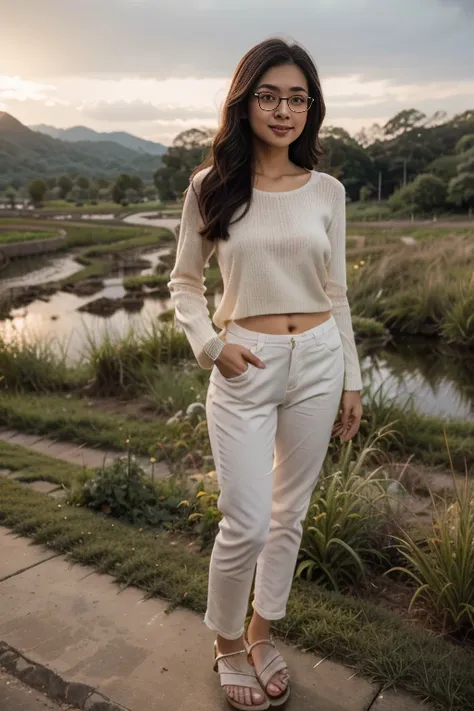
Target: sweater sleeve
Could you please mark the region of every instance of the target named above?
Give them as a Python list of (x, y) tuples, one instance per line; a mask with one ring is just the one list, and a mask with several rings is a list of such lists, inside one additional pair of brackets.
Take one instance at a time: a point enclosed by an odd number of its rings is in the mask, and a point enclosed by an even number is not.
[(326, 284), (325, 291), (332, 303), (332, 312), (341, 336), (344, 358), (345, 371), (344, 390), (362, 390), (362, 381), (358, 355), (353, 331), (351, 313), (347, 297), (346, 252), (346, 213), (345, 188), (338, 180), (335, 186), (331, 218), (327, 233), (331, 244), (331, 258), (328, 269), (328, 280)]
[(186, 194), (181, 219), (175, 264), (170, 276), (168, 286), (175, 311), (176, 322), (182, 327), (199, 364), (204, 369), (211, 369), (215, 360), (224, 344), (218, 337), (212, 323), (205, 295), (206, 289), (205, 285), (204, 268), (208, 260), (214, 251), (214, 244), (202, 238), (198, 231), (202, 222), (195, 190), (200, 176), (198, 173)]

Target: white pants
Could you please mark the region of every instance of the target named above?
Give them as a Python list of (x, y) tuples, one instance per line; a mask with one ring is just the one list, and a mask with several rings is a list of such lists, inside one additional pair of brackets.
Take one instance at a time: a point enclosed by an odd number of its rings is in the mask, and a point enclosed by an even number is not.
[(207, 414), (209, 433), (220, 489), (218, 507), (223, 515), (212, 553), (209, 577), (208, 601), (205, 624), (226, 639), (237, 639), (243, 632), (253, 578), (256, 569), (254, 608), (264, 619), (275, 620), (284, 618), (302, 534), (302, 526), (329, 443), (334, 422), (337, 416), (343, 387), (344, 365), (341, 339), (333, 315), (325, 322), (299, 335), (270, 335), (253, 332), (231, 322), (226, 333), (226, 342), (245, 345), (267, 365), (263, 370), (249, 364), (247, 372), (230, 379), (224, 378), (215, 365), (211, 374), (207, 400)]

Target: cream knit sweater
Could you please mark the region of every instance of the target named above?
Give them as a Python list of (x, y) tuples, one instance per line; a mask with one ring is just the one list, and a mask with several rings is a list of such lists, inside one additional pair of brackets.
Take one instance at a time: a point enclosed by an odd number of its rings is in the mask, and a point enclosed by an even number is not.
[[(216, 344), (222, 345), (212, 324), (205, 296), (205, 265), (215, 250), (224, 285), (223, 296), (212, 320), (219, 329), (225, 328), (226, 322), (256, 315), (305, 313), (331, 310), (341, 335), (345, 366), (345, 390), (361, 390), (362, 384), (358, 356), (355, 344), (349, 304), (347, 300), (345, 240), (345, 189), (339, 181), (326, 174), (312, 171), (308, 182), (296, 190), (285, 192), (268, 192), (254, 189), (250, 209), (246, 216), (229, 228), (230, 240), (213, 243), (203, 239), (197, 232), (202, 222), (196, 196), (191, 185), (187, 192), (182, 215), (176, 260), (168, 285), (175, 310), (176, 321), (184, 330), (199, 364), (204, 369), (212, 368), (213, 361), (208, 354), (217, 353)], [(206, 171), (202, 170), (193, 180), (197, 194)]]

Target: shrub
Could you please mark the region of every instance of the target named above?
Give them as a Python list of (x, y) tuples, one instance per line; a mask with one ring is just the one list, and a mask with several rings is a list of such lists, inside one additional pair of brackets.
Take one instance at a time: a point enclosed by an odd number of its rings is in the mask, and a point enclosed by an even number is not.
[(65, 390), (72, 379), (72, 374), (67, 370), (65, 354), (59, 355), (55, 352), (51, 344), (44, 341), (37, 341), (29, 342), (25, 339), (15, 337), (10, 343), (0, 337), (0, 372), (2, 376), (0, 388), (7, 389), (12, 392), (51, 392)]
[(185, 487), (176, 481), (165, 480), (155, 483), (151, 481), (129, 452), (126, 456), (119, 458), (111, 465), (97, 470), (94, 476), (84, 482), (81, 494), (76, 496), (75, 502), (114, 517), (134, 524), (156, 526), (166, 529), (171, 527), (186, 515), (180, 505), (186, 491)]

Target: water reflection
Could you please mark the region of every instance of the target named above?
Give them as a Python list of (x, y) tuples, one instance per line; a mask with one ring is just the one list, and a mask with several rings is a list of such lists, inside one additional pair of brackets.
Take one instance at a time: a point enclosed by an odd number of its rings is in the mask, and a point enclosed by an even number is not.
[(361, 363), (364, 374), (364, 383), (374, 390), (380, 387), (389, 397), (393, 397), (402, 402), (411, 397), (418, 410), (424, 413), (461, 419), (474, 420), (474, 362), (469, 357), (430, 340), (405, 338), (394, 346), (362, 354)]
[(7, 277), (0, 273), (0, 292), (4, 291), (10, 288), (30, 285), (35, 283), (40, 284), (66, 278), (74, 274), (83, 268), (72, 256), (62, 255), (48, 259), (42, 258), (31, 260), (26, 259), (13, 262), (8, 266), (6, 271), (11, 269), (16, 271), (15, 276)]
[(147, 300), (139, 313), (129, 313), (122, 308), (110, 316), (104, 317), (77, 311), (79, 307), (99, 297), (119, 298), (125, 294), (122, 284), (111, 280), (106, 280), (112, 283), (107, 284), (105, 289), (92, 297), (81, 297), (65, 292), (56, 292), (48, 302), (36, 301), (24, 308), (13, 310), (11, 319), (0, 323), (0, 334), (8, 343), (20, 335), (28, 341), (47, 341), (60, 353), (66, 352), (70, 363), (78, 362), (85, 354), (87, 344), (91, 338), (97, 343), (101, 342), (107, 333), (117, 337), (126, 334), (131, 328), (138, 332), (145, 330), (153, 323), (157, 324), (159, 314), (172, 307), (168, 300)]

